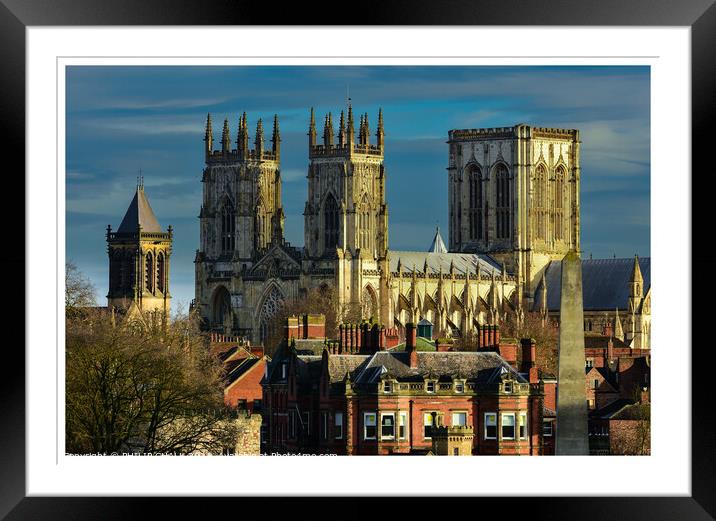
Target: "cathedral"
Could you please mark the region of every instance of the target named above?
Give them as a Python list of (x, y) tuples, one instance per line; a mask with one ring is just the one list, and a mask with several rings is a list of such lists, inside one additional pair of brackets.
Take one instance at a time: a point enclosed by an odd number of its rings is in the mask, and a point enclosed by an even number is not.
[(382, 110), (378, 112), (375, 135), (371, 131), (368, 113), (355, 115), (350, 104), (335, 120), (332, 113), (324, 114), (321, 137), (312, 108), (308, 128), (308, 194), (304, 212), (304, 247), (293, 246), (284, 239), (284, 214), (281, 201), (281, 141), (278, 117), (274, 115), (269, 146), (261, 118), (257, 121), (252, 145), (246, 113), (240, 117), (234, 141), (228, 120), (223, 121), (220, 148), (215, 149), (211, 114), (207, 118), (204, 141), (205, 167), (202, 174), (203, 196), (200, 211), (200, 242), (195, 259), (195, 305), (210, 330), (246, 337), (259, 344), (267, 338), (269, 323), (285, 302), (299, 298), (312, 288), (335, 287), (340, 309), (361, 309), (362, 316), (401, 330), (407, 322), (430, 321), (437, 331), (459, 337), (479, 324), (498, 324), (507, 315), (521, 317), (526, 311), (546, 310), (545, 290), (550, 271), (569, 250), (579, 251), (579, 218), (580, 148), (579, 131), (519, 125), (505, 128), (450, 130), (448, 144), (449, 248), (437, 229), (429, 251), (398, 251), (389, 249), (389, 209), (386, 202), (385, 133)]

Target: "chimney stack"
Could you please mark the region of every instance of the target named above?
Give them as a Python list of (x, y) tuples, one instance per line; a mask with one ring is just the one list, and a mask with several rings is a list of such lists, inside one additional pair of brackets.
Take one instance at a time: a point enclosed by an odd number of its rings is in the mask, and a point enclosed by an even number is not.
[(405, 350), (409, 353), (410, 367), (413, 368), (417, 367), (416, 335), (416, 329), (414, 323), (407, 323), (405, 327), (406, 331), (406, 345)]
[(534, 339), (529, 338), (521, 339), (522, 355), (520, 373), (526, 373), (529, 375), (528, 379), (530, 383), (537, 383), (539, 380), (539, 374), (536, 365), (536, 345)]

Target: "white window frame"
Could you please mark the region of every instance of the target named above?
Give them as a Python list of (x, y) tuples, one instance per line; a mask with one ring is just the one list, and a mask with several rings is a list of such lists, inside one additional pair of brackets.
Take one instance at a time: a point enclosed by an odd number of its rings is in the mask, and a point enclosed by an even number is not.
[[(377, 418), (378, 416), (376, 412), (363, 412), (363, 440), (376, 440), (377, 438), (378, 427), (377, 424)], [(373, 424), (372, 426), (375, 430), (375, 435), (369, 438), (367, 431), (368, 426), (367, 420), (368, 416), (373, 416)]]
[[(500, 427), (499, 431), (500, 435), (500, 439), (508, 440), (512, 440), (516, 439), (517, 432), (516, 431), (516, 416), (514, 412), (504, 412), (500, 414)], [(512, 437), (504, 436), (504, 430), (505, 426), (504, 421), (505, 417), (512, 417), (513, 424), (512, 422), (513, 435)]]
[(435, 419), (435, 417), (433, 417), (433, 414), (437, 414), (437, 411), (423, 411), (423, 439), (426, 440), (431, 440), (432, 438), (431, 436), (427, 436), (425, 432), (426, 423), (425, 422), (427, 417), (430, 417), (431, 421), (429, 425), (430, 427), (434, 427)]
[(524, 440), (528, 438), (528, 433), (527, 412), (520, 412), (519, 415), (518, 433), (519, 439)]
[[(552, 420), (543, 420), (543, 436), (546, 437), (551, 437), (553, 436), (554, 428), (554, 421)], [(549, 427), (549, 433), (545, 432), (545, 426), (548, 425)]]
[[(466, 411), (452, 411), (451, 418), (451, 422), (452, 426), (467, 426), (468, 416), (468, 412)], [(457, 424), (455, 422), (455, 415), (464, 415), (465, 421), (463, 425)]]
[(306, 411), (302, 413), (302, 420), (306, 435), (306, 436), (310, 436), (311, 432), (310, 431), (310, 411)]
[(503, 392), (507, 394), (512, 394), (514, 391), (514, 385), (513, 381), (509, 380), (503, 383)]
[[(403, 440), (407, 439), (408, 433), (408, 425), (407, 412), (399, 412), (398, 433), (398, 439)], [(402, 435), (401, 432), (401, 427), (402, 429)]]
[(343, 439), (343, 414), (340, 410), (334, 413), (334, 439), (339, 439), (337, 440)]
[(460, 394), (464, 393), (465, 387), (465, 382), (463, 381), (456, 381), (454, 385), (454, 389), (455, 393), (460, 393)]
[[(394, 411), (387, 413), (380, 413), (380, 440), (394, 440), (396, 436), (396, 420)], [(383, 436), (383, 417), (392, 417), (393, 424), (392, 422), (393, 436)]]
[(393, 386), (391, 381), (388, 380), (383, 382), (383, 393), (390, 394), (388, 393), (392, 393)]
[[(484, 440), (493, 440), (497, 439), (498, 428), (497, 413), (495, 412), (484, 412)], [(487, 430), (488, 426), (495, 426), (495, 436), (488, 436)], [(493, 425), (488, 424), (488, 419), (489, 415), (493, 417)]]
[(586, 361), (586, 367), (588, 368), (592, 368), (593, 366), (593, 358), (587, 358)]
[[(434, 394), (436, 390), (436, 382), (432, 380), (426, 381), (425, 388), (426, 393)], [(432, 390), (430, 390), (430, 389), (432, 385)]]

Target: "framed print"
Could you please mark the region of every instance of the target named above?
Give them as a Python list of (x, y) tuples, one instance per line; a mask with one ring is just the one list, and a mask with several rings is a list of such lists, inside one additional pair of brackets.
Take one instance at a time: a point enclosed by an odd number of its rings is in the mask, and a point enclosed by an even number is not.
[[(692, 298), (691, 277), (709, 273), (708, 245), (693, 250), (693, 240), (711, 236), (690, 172), (705, 169), (712, 130), (716, 9), (708, 2), (580, 5), (576, 3), (414, 5), (408, 11), (390, 3), (358, 15), (351, 26), (320, 25), (292, 6), (263, 26), (263, 10), (252, 4), (190, 3), (169, 12), (156, 3), (105, 4), (5, 2), (2, 7), (4, 148), (16, 181), (26, 203), (24, 244), (8, 246), (6, 273), (25, 273), (25, 356), (10, 348), (4, 389), (0, 513), (8, 519), (123, 518), (139, 510), (164, 510), (172, 496), (198, 496), (185, 508), (204, 513), (212, 496), (477, 496), (482, 501), (513, 501), (550, 519), (556, 510), (579, 520), (611, 517), (713, 519), (713, 415), (708, 412), (708, 348), (691, 350), (707, 307)], [(102, 398), (105, 392), (132, 403), (132, 417)], [(131, 386), (106, 379), (129, 366)], [(400, 456), (474, 455), (466, 458), (404, 458)], [(164, 348), (142, 351), (146, 337)], [(102, 374), (104, 391), (93, 387), (93, 374)], [(166, 406), (165, 395), (192, 405)], [(651, 277), (658, 281), (652, 306)]]

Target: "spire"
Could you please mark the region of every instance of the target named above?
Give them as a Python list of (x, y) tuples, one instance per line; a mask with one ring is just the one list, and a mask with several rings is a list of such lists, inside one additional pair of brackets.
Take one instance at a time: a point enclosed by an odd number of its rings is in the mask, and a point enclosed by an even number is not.
[(272, 149), (274, 153), (277, 160), (279, 159), (280, 153), (280, 140), (281, 142), (280, 136), (279, 123), (277, 114), (275, 114), (274, 119), (273, 129), (272, 144), (273, 144)]
[(256, 155), (259, 159), (262, 155), (264, 147), (264, 139), (262, 119), (259, 118), (256, 129), (255, 148)]
[(380, 107), (378, 117), (378, 127), (376, 135), (377, 139), (377, 146), (382, 150), (384, 146), (384, 134), (383, 113), (382, 108)]
[(136, 233), (139, 226), (143, 232), (156, 233), (161, 233), (162, 230), (145, 194), (143, 187), (143, 181), (140, 183), (139, 178), (137, 188), (133, 198), (116, 233), (123, 234), (127, 233), (132, 234)]
[(204, 142), (205, 140), (205, 156), (207, 160), (210, 156), (213, 149), (213, 132), (211, 114), (208, 112), (207, 117)]
[(354, 126), (354, 122), (353, 115), (352, 106), (349, 101), (348, 109), (347, 122), (347, 134), (348, 144), (351, 145), (354, 143), (354, 133), (355, 135)]
[(345, 120), (344, 111), (341, 111), (339, 127), (338, 139), (338, 143), (341, 147), (345, 146), (346, 139), (345, 124)]
[(638, 257), (639, 256), (635, 255), (632, 273), (629, 282), (630, 292), (628, 302), (628, 308), (631, 313), (635, 313), (639, 306), (643, 297), (643, 277), (640, 268)]
[(359, 144), (364, 144), (364, 122), (362, 113), (359, 117)]
[(368, 145), (370, 141), (370, 131), (369, 124), (368, 113), (365, 113), (364, 118), (364, 131), (363, 144)]
[(439, 227), (437, 225), (435, 235), (431, 244), (428, 251), (434, 253), (447, 253), (448, 251), (440, 234)]
[(619, 314), (618, 308), (616, 308), (615, 313), (615, 318), (614, 337), (624, 341), (624, 333), (623, 328)]
[(312, 106), (310, 114), (310, 119), (308, 135), (309, 137), (309, 147), (312, 147), (316, 145), (316, 133), (315, 116), (314, 109)]
[(225, 119), (222, 134), (222, 153), (229, 153), (231, 150), (230, 136), (229, 125), (228, 119)]

